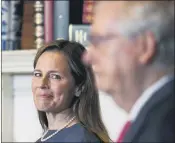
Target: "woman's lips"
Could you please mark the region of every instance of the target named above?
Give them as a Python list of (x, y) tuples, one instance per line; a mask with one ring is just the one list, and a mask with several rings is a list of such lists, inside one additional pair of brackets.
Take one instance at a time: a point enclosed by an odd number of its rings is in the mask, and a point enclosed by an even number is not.
[(41, 91), (38, 93), (39, 97), (46, 98), (52, 98), (54, 96), (49, 92), (45, 91)]
[(42, 98), (52, 98), (54, 96), (47, 94), (40, 94), (38, 95)]

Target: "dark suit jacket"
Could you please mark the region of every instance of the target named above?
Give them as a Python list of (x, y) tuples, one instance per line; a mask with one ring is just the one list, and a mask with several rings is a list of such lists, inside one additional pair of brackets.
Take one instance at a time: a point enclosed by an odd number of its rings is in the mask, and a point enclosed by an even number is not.
[(128, 130), (125, 136), (123, 141), (126, 142), (171, 142), (175, 143), (175, 103), (174, 84), (175, 80), (173, 79), (161, 88), (161, 89), (157, 91), (142, 109), (135, 121), (133, 122), (131, 126)]

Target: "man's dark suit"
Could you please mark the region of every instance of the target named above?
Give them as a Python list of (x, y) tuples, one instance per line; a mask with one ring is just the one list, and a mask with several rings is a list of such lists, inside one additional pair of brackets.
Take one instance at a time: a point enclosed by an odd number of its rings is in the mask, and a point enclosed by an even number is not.
[(137, 118), (132, 124), (125, 136), (123, 141), (126, 142), (171, 142), (175, 143), (175, 103), (174, 84), (175, 80), (173, 79), (156, 92), (143, 108), (139, 114)]

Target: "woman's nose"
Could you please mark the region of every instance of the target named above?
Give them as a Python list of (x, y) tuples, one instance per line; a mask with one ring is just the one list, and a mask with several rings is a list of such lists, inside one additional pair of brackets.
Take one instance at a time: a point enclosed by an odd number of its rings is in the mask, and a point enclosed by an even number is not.
[(47, 76), (43, 77), (42, 77), (41, 81), (40, 88), (49, 88), (49, 81), (47, 77)]

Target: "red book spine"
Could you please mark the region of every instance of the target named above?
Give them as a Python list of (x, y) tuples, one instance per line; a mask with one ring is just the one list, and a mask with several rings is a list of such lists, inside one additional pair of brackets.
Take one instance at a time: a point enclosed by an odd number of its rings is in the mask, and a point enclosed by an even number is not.
[(83, 20), (82, 18), (83, 23), (84, 23), (88, 24), (92, 22), (93, 17), (92, 13), (93, 9), (93, 2), (94, 4), (93, 0), (89, 0), (87, 1), (85, 0), (83, 4)]
[(84, 13), (83, 16), (83, 23), (86, 24), (92, 23), (93, 17), (91, 13)]
[(83, 6), (83, 12), (85, 13), (89, 12), (87, 13), (91, 13), (93, 9), (93, 1), (84, 1)]
[(44, 34), (45, 38), (44, 36), (45, 43), (47, 43), (53, 40), (53, 0), (47, 0), (45, 1), (44, 2), (44, 30), (45, 36)]

